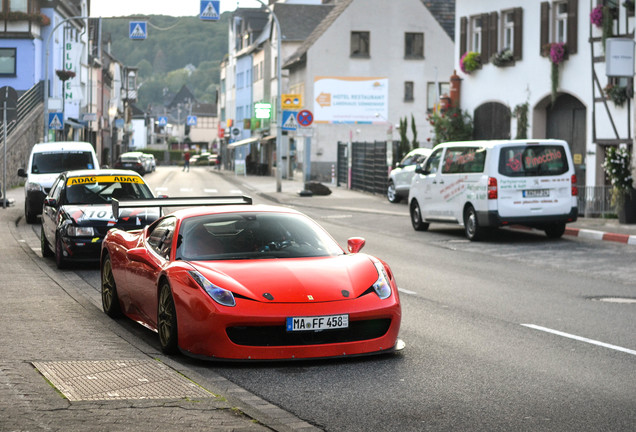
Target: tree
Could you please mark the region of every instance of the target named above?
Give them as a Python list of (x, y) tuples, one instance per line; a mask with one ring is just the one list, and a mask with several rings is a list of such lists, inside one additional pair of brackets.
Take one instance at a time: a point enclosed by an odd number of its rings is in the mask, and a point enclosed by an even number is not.
[(436, 111), (428, 117), (430, 123), (434, 131), (434, 144), (438, 144), (443, 142), (472, 140), (473, 124), (471, 116), (467, 112), (463, 112), (458, 108), (454, 107), (440, 113)]
[(412, 113), (411, 116), (411, 127), (412, 133), (413, 135), (411, 148), (418, 148), (419, 144), (417, 140), (417, 130), (414, 117)]
[(397, 160), (401, 160), (410, 150), (410, 146), (407, 135), (408, 122), (406, 117), (402, 118), (404, 119), (400, 118), (399, 129), (400, 138), (400, 142), (398, 150)]

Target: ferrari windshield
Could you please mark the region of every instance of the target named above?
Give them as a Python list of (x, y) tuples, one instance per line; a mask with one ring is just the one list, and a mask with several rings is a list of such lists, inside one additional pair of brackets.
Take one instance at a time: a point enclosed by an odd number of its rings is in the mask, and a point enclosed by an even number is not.
[(67, 181), (66, 196), (66, 202), (69, 204), (101, 204), (110, 203), (114, 197), (119, 200), (146, 199), (154, 198), (153, 194), (145, 183), (140, 178), (134, 177), (122, 177), (121, 181), (117, 181), (112, 178), (107, 178), (103, 181), (81, 184), (70, 184), (75, 179), (71, 178)]
[(244, 212), (246, 213), (216, 214), (188, 218), (182, 223), (178, 238), (177, 259), (190, 260), (216, 260), (318, 257), (339, 255), (344, 253), (337, 243), (317, 224), (305, 216), (295, 214), (266, 212)]

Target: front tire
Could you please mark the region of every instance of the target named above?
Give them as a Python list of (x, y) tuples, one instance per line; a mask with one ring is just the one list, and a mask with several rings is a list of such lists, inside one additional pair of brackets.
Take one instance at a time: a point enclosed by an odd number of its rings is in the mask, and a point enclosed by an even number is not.
[(566, 223), (556, 223), (545, 227), (545, 232), (548, 238), (555, 239), (562, 237), (565, 232), (566, 227)]
[(426, 231), (429, 227), (429, 223), (427, 223), (422, 220), (422, 216), (421, 211), (419, 205), (416, 200), (411, 201), (410, 209), (411, 221), (413, 228), (417, 231)]
[(396, 189), (394, 184), (391, 180), (388, 184), (387, 189), (387, 193), (386, 193), (388, 201), (392, 203), (398, 203), (401, 199), (399, 195), (397, 194)]
[(112, 263), (109, 255), (107, 253), (102, 262), (101, 269), (101, 283), (102, 305), (104, 311), (110, 318), (117, 318), (122, 315), (121, 308), (119, 301), (116, 285), (112, 271)]
[(177, 320), (175, 304), (172, 295), (170, 285), (165, 280), (161, 282), (159, 293), (157, 327), (159, 335), (159, 339), (162, 351), (166, 354), (174, 354), (178, 352), (177, 325)]
[(59, 235), (56, 236), (55, 249), (55, 257), (56, 265), (58, 269), (64, 269), (66, 266), (66, 260), (63, 255), (63, 246), (62, 241)]
[(480, 226), (478, 220), (476, 212), (474, 208), (470, 205), (464, 210), (464, 224), (465, 234), (467, 238), (471, 241), (476, 241), (482, 238), (484, 229)]
[(28, 224), (33, 224), (37, 222), (37, 215), (33, 212), (31, 210), (28, 204), (28, 203), (25, 202), (25, 219)]
[(43, 225), (41, 228), (41, 248), (42, 256), (45, 258), (51, 257), (55, 254), (54, 253), (51, 249), (45, 236)]

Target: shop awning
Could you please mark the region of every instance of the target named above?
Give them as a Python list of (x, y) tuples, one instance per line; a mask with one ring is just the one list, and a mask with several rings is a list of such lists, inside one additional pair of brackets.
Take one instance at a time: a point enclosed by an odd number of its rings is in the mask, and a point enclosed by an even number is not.
[(254, 138), (250, 138), (234, 142), (229, 144), (227, 148), (232, 149), (241, 146), (250, 144), (258, 141), (260, 139), (255, 137)]

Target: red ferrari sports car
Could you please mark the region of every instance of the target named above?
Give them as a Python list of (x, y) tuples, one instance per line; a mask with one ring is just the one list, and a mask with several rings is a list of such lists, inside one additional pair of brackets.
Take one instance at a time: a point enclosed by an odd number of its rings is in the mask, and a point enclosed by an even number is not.
[(249, 197), (202, 198), (175, 198), (123, 202), (113, 201), (113, 213), (124, 207), (180, 207), (196, 205), (165, 215), (143, 229), (134, 231), (110, 230), (102, 243), (101, 270), (103, 309), (111, 318), (123, 314), (156, 331), (163, 351), (170, 354), (180, 351), (191, 356), (212, 359), (245, 360), (301, 359), (351, 356), (387, 352), (401, 349), (404, 345), (398, 338), (401, 319), (401, 307), (394, 275), (386, 262), (359, 252), (365, 242), (360, 238), (348, 239), (348, 251), (343, 250), (327, 232), (309, 217), (290, 208), (252, 205)]

